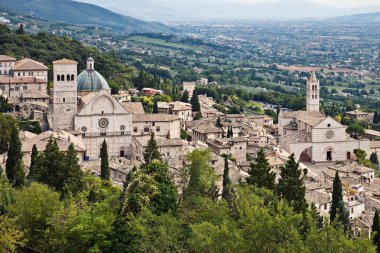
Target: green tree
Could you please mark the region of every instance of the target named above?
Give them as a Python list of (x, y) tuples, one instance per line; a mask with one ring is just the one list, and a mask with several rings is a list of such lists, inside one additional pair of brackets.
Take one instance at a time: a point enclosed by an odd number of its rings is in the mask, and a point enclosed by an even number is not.
[(16, 33), (21, 35), (24, 34), (25, 34), (24, 27), (24, 25), (22, 24), (20, 24), (18, 30), (17, 28)]
[(121, 253), (134, 252), (138, 253), (147, 252), (186, 252), (185, 232), (182, 226), (181, 220), (170, 214), (156, 215), (146, 208), (143, 208), (139, 214), (134, 217), (123, 217), (117, 221), (115, 225), (116, 227), (112, 238), (113, 240), (109, 252), (117, 252)]
[[(134, 213), (138, 213), (142, 208), (146, 207), (155, 214), (159, 215), (171, 211), (175, 213), (177, 208), (177, 201), (178, 197), (177, 190), (174, 183), (170, 180), (169, 170), (168, 166), (160, 160), (152, 160), (151, 162), (142, 166), (137, 174), (133, 178), (128, 189), (127, 196), (127, 200), (125, 209)], [(147, 185), (148, 181), (150, 185)]]
[(189, 92), (186, 90), (185, 90), (182, 95), (181, 102), (188, 103), (189, 103)]
[(229, 203), (233, 202), (232, 201), (232, 184), (231, 180), (229, 176), (229, 166), (228, 162), (231, 158), (231, 156), (226, 154), (221, 155), (224, 159), (224, 166), (223, 179), (223, 183), (222, 198), (228, 202)]
[(352, 136), (352, 137), (357, 138), (360, 136), (362, 136), (365, 132), (364, 128), (361, 125), (357, 124), (352, 124), (347, 127), (346, 132)]
[(198, 94), (196, 90), (194, 90), (193, 95), (190, 101), (190, 102), (192, 106), (192, 111), (195, 112), (200, 112), (200, 110), (201, 110), (199, 101)]
[(16, 191), (13, 204), (9, 206), (9, 216), (16, 218), (19, 229), (24, 232), (24, 237), (27, 241), (27, 246), (39, 250), (44, 243), (44, 236), (45, 232), (49, 227), (49, 221), (53, 216), (53, 214), (61, 208), (60, 197), (59, 193), (53, 191), (47, 186), (36, 183), (32, 183), (29, 187), (25, 187), (17, 191)]
[(17, 228), (17, 224), (15, 219), (12, 219), (4, 215), (0, 215), (0, 252), (17, 252), (16, 249), (23, 246), (24, 242), (23, 238), (24, 234)]
[(186, 131), (184, 130), (186, 129), (181, 128), (180, 131), (180, 138), (183, 140), (187, 140), (188, 136)]
[(276, 175), (275, 174), (272, 170), (270, 165), (267, 159), (266, 160), (264, 149), (260, 148), (254, 161), (254, 163), (251, 163), (250, 168), (248, 172), (249, 176), (246, 179), (247, 183), (252, 185), (256, 185), (258, 187), (264, 187), (271, 190), (275, 190), (276, 185), (275, 184), (275, 179)]
[(377, 248), (377, 252), (379, 252), (380, 250), (380, 220), (378, 211), (376, 208), (375, 213), (373, 218), (372, 229), (372, 239), (374, 244)]
[(378, 111), (375, 111), (373, 121), (374, 124), (378, 124), (380, 120), (379, 113)]
[(192, 152), (187, 154), (185, 159), (188, 165), (184, 170), (188, 170), (190, 175), (188, 185), (185, 191), (185, 197), (191, 198), (196, 196), (200, 196), (212, 198), (217, 198), (218, 194), (218, 190), (215, 184), (216, 176), (213, 169), (208, 162), (211, 160), (211, 152), (208, 150), (195, 150)]
[(295, 212), (305, 212), (308, 206), (306, 202), (305, 197), (306, 190), (304, 184), (304, 176), (306, 175), (306, 171), (302, 171), (299, 167), (299, 162), (296, 161), (294, 152), (289, 158), (285, 165), (280, 168), (281, 170), (280, 177), (277, 187), (278, 195), (286, 200), (287, 200), (294, 209)]
[(110, 171), (108, 157), (108, 150), (106, 141), (104, 140), (102, 145), (101, 152), (101, 179), (106, 180), (110, 180)]
[(156, 142), (154, 133), (151, 133), (150, 140), (148, 141), (148, 145), (144, 152), (144, 159), (145, 163), (149, 163), (154, 160), (161, 160), (161, 155), (158, 149), (158, 147), (157, 142)]
[(222, 125), (220, 117), (218, 117), (216, 122), (215, 125), (217, 128), (222, 128), (223, 127), (223, 123)]
[(203, 118), (202, 114), (200, 113), (202, 112), (196, 112), (196, 114), (194, 116), (194, 120), (199, 120)]
[(157, 114), (158, 112), (158, 103), (159, 102), (155, 101), (153, 107), (153, 114)]
[(377, 153), (373, 152), (370, 157), (370, 162), (371, 160), (372, 164), (377, 165), (379, 165), (379, 161), (378, 158)]
[(15, 123), (14, 119), (10, 116), (2, 115), (4, 114), (0, 113), (0, 154), (1, 154), (7, 151), (8, 151), (10, 140), (11, 138), (11, 134), (13, 126)]
[(23, 164), (22, 157), (23, 155), (21, 149), (21, 142), (19, 138), (19, 133), (18, 129), (16, 125), (13, 125), (12, 129), (10, 142), (8, 152), (8, 157), (6, 163), (6, 172), (8, 180), (15, 186), (22, 186), (25, 182), (25, 174), (23, 170)]
[(71, 192), (69, 193), (77, 194), (82, 188), (82, 181), (83, 173), (80, 167), (79, 160), (73, 143), (71, 143), (65, 155), (64, 160), (65, 165), (64, 188), (64, 192), (67, 193)]
[(333, 184), (332, 201), (330, 213), (330, 222), (333, 223), (341, 224), (343, 227), (345, 232), (349, 232), (350, 228), (350, 224), (349, 215), (344, 205), (343, 198), (342, 185), (339, 176), (338, 172), (336, 172), (336, 173)]
[(36, 144), (34, 144), (32, 148), (31, 160), (29, 173), (28, 178), (30, 179), (34, 177), (32, 176), (36, 173), (35, 172), (38, 162), (38, 152)]

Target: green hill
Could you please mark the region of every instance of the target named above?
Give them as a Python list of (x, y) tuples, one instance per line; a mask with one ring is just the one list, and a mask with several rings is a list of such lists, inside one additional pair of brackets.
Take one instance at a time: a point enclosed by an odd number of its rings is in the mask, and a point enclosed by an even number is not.
[(162, 24), (147, 22), (130, 17), (118, 14), (101, 7), (95, 5), (68, 0), (2, 0), (0, 4), (0, 8), (32, 15), (36, 17), (56, 21), (87, 26), (88, 25), (96, 25), (104, 27), (109, 27), (117, 31), (120, 31), (128, 33), (145, 33), (149, 32), (156, 33), (170, 33), (172, 29)]

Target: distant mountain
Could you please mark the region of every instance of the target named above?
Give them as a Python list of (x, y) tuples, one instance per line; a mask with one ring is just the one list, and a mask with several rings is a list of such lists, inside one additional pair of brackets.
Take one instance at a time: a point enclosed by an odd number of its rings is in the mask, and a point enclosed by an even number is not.
[(329, 19), (328, 21), (332, 21), (336, 22), (347, 23), (367, 24), (375, 24), (380, 25), (380, 12), (376, 12), (374, 13), (356, 14), (354, 15), (342, 16), (334, 18)]
[(255, 3), (245, 3), (233, 2), (230, 0), (164, 0), (157, 1), (149, 0), (111, 0), (107, 1), (101, 0), (78, 0), (81, 1), (95, 3), (108, 7), (117, 12), (151, 20), (156, 16), (156, 20), (174, 19), (181, 20), (190, 18), (205, 19), (211, 19), (215, 18), (222, 19), (295, 19), (315, 17), (318, 18), (326, 18), (333, 17), (378, 11), (380, 12), (380, 6), (371, 6), (356, 8), (339, 8), (317, 3), (309, 0), (286, 0), (275, 2), (269, 0)]
[(162, 24), (147, 22), (134, 18), (115, 13), (107, 9), (91, 4), (67, 0), (0, 0), (0, 7), (6, 8), (6, 9), (33, 15), (39, 18), (68, 23), (82, 25), (96, 25), (104, 27), (109, 27), (117, 31), (122, 31), (128, 33), (138, 32), (141, 33), (170, 33), (172, 29)]

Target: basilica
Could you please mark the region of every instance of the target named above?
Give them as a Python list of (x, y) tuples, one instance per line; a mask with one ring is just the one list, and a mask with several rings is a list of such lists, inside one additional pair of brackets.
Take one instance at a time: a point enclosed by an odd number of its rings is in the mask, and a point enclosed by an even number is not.
[(300, 111), (280, 112), (279, 117), (279, 142), (280, 146), (290, 153), (294, 153), (298, 160), (318, 163), (320, 162), (343, 161), (353, 159), (354, 149), (360, 149), (364, 150), (370, 155), (370, 140), (358, 140), (350, 138), (346, 132), (346, 127), (332, 118), (321, 112), (319, 103), (320, 99), (319, 95), (320, 85), (315, 73), (313, 71), (310, 78), (307, 82), (306, 105), (306, 111)]
[(87, 58), (87, 68), (77, 76), (77, 62), (69, 59), (62, 59), (53, 62), (53, 68), (54, 82), (50, 107), (48, 119), (50, 128), (55, 131), (64, 130), (80, 137), (86, 147), (85, 159), (95, 159), (100, 157), (101, 147), (104, 140), (108, 143), (108, 153), (110, 157), (131, 157), (131, 145), (132, 139), (131, 134), (132, 114), (124, 107), (111, 95), (109, 86), (105, 79), (95, 70), (95, 63), (93, 57)]

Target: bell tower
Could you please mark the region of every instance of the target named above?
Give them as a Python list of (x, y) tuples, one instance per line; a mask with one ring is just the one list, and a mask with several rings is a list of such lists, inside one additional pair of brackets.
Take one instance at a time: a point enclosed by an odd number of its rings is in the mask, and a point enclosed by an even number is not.
[(53, 73), (54, 77), (53, 90), (53, 113), (52, 122), (53, 124), (52, 129), (55, 131), (59, 129), (66, 130), (74, 130), (74, 116), (76, 115), (77, 111), (77, 62), (72, 60), (66, 59), (62, 59), (53, 62)]
[(320, 111), (319, 101), (320, 97), (319, 96), (320, 84), (318, 80), (314, 71), (312, 71), (311, 74), (310, 78), (307, 82), (306, 102), (306, 110), (307, 112)]

